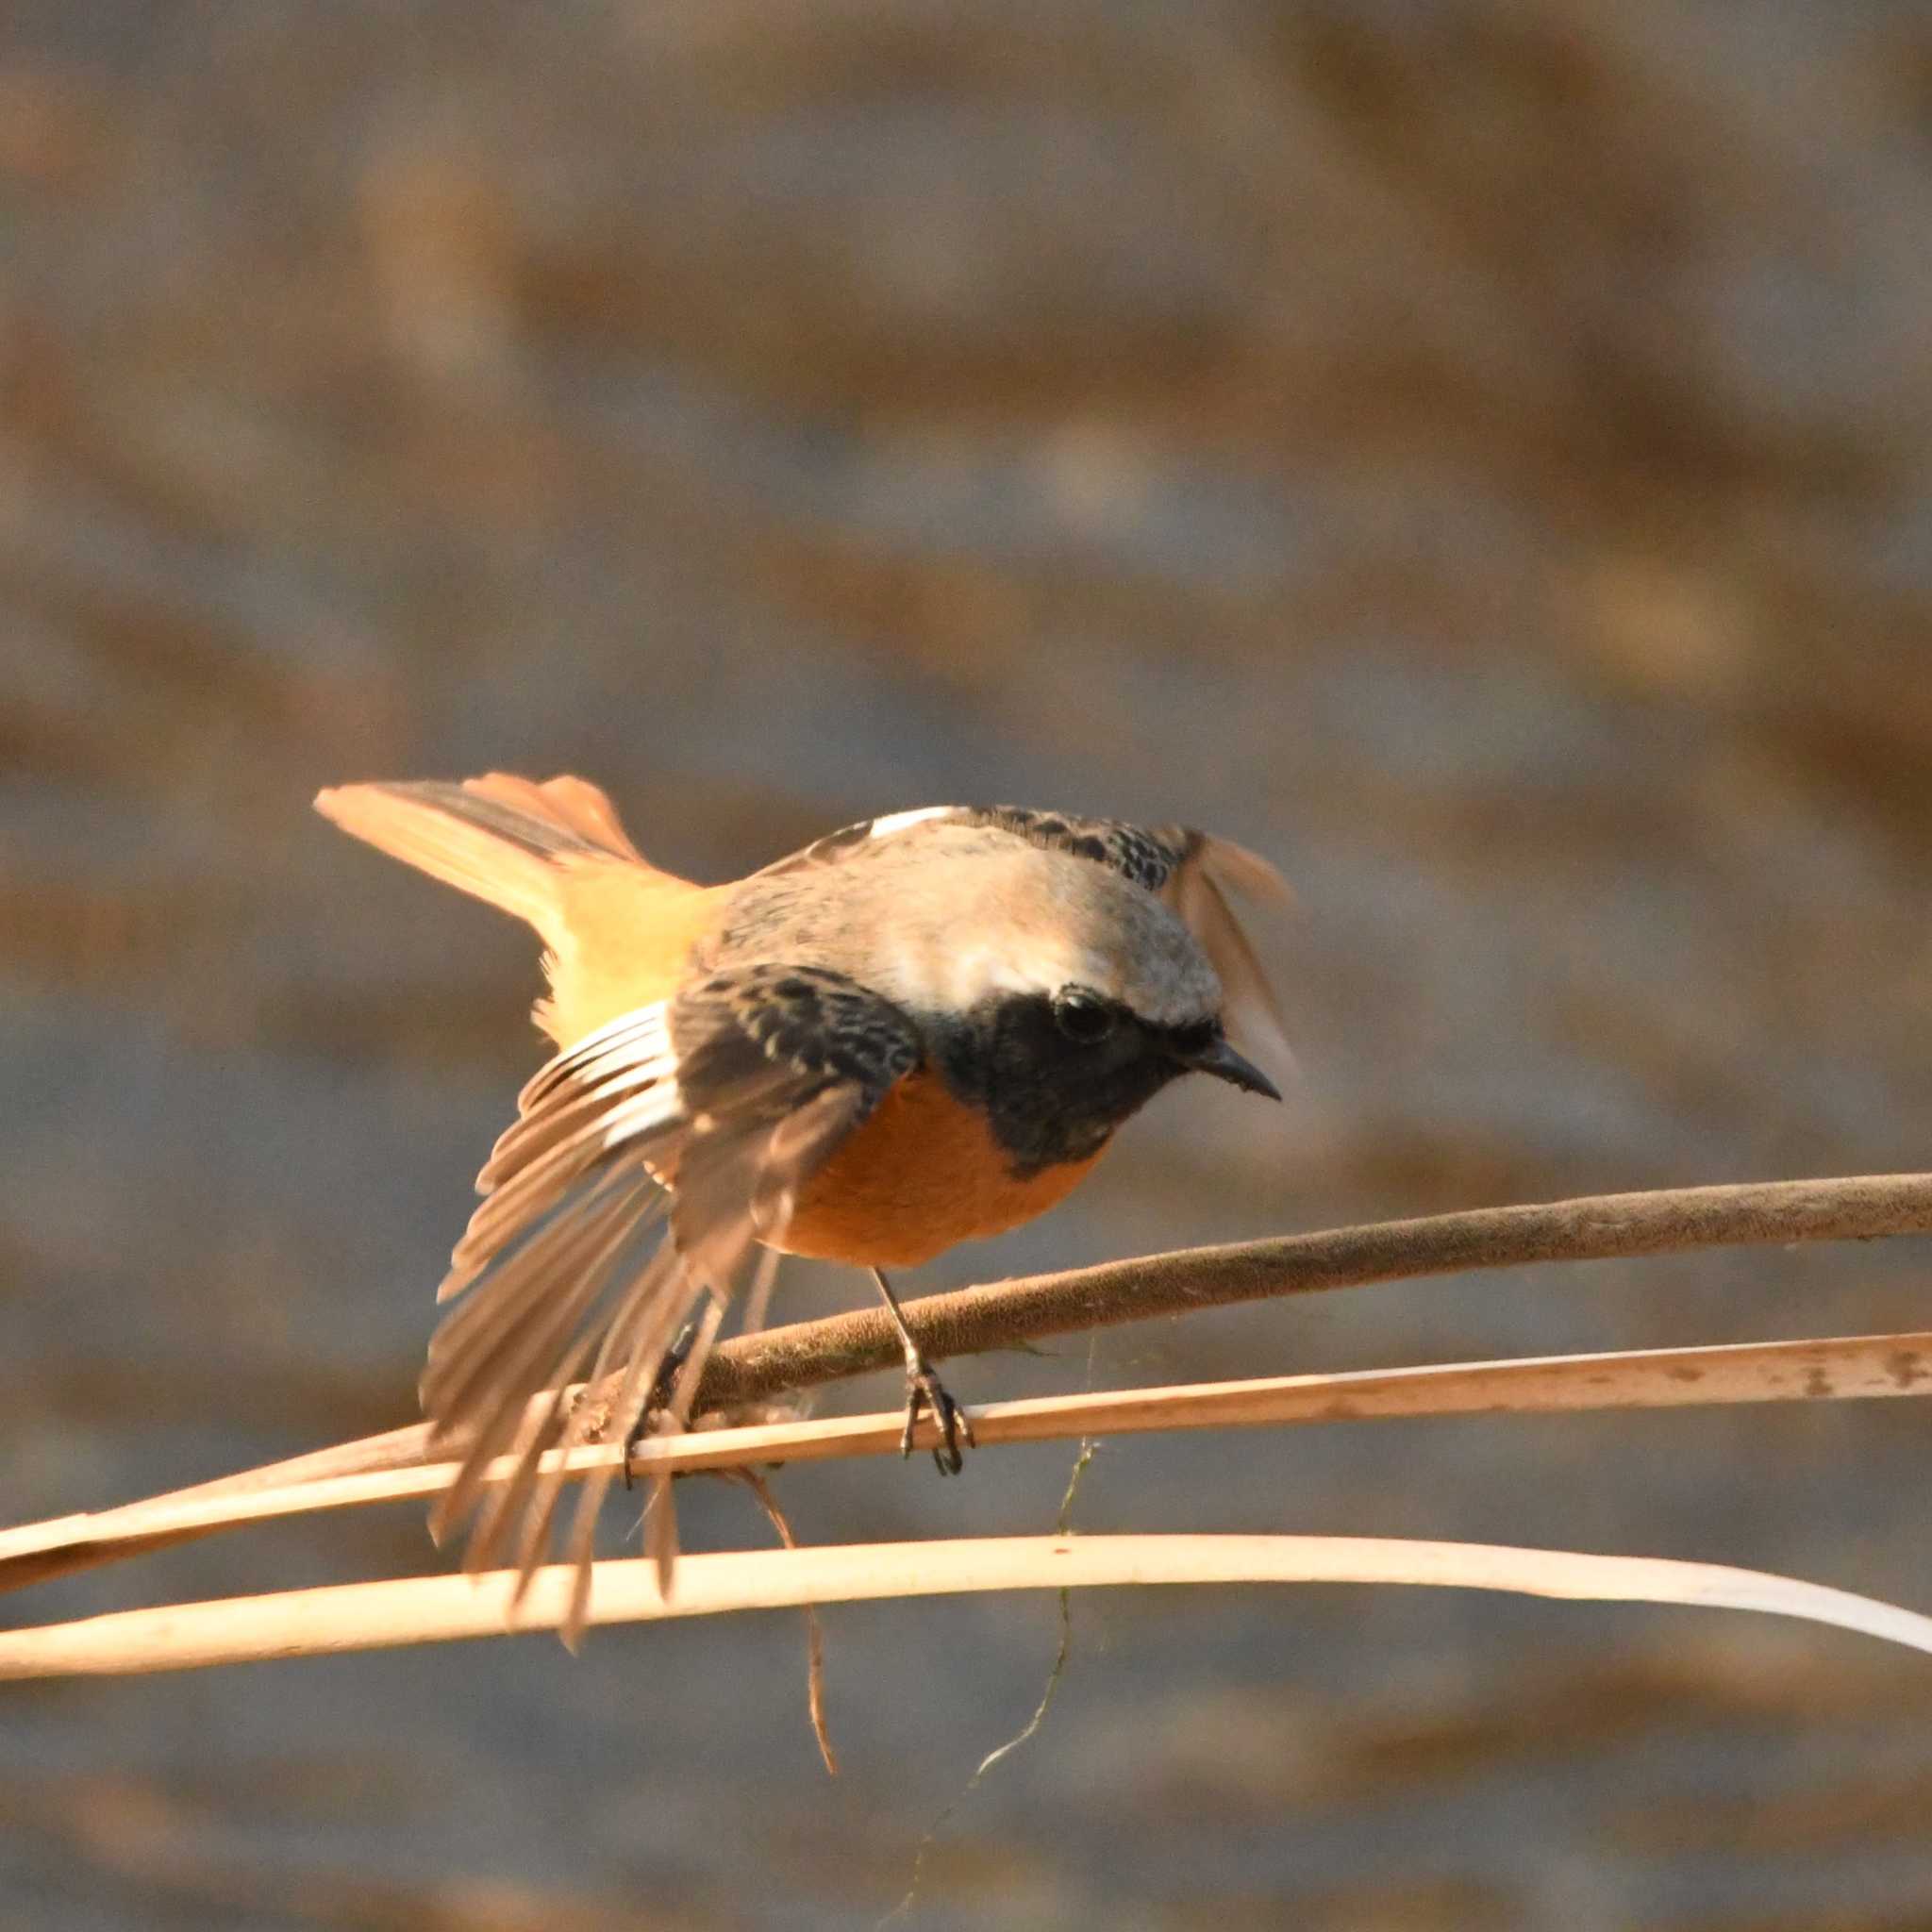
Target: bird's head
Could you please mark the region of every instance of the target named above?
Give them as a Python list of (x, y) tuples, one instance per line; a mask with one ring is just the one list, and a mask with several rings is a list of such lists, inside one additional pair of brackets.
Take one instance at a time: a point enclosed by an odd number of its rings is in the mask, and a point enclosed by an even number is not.
[(1227, 992), (1202, 940), (1170, 905), (1107, 867), (1054, 851), (1027, 851), (973, 869), (970, 905), (954, 907), (941, 995), (927, 1007), (940, 1066), (953, 1086), (986, 1108), (994, 1132), (1022, 1174), (1093, 1155), (1118, 1126), (1173, 1080), (1191, 1072), (1208, 1074), (1244, 1091), (1279, 1100), (1278, 1088), (1227, 1038)]

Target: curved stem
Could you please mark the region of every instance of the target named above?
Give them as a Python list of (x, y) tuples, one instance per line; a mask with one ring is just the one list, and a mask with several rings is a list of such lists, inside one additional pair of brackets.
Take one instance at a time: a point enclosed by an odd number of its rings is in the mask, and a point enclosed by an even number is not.
[[(1578, 1198), (1552, 1204), (1489, 1208), (1170, 1253), (961, 1290), (904, 1303), (905, 1319), (928, 1357), (941, 1358), (1202, 1307), (1485, 1268), (1644, 1256), (1707, 1247), (1871, 1238), (1932, 1231), (1932, 1174), (1902, 1174), (1705, 1187)], [(904, 1355), (898, 1334), (882, 1310), (867, 1309), (740, 1338), (717, 1350), (697, 1393), (699, 1409), (723, 1408), (894, 1365)]]

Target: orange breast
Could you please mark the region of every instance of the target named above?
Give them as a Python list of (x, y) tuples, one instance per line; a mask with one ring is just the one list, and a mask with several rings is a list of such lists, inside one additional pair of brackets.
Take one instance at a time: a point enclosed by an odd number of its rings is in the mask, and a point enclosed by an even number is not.
[(937, 1075), (921, 1072), (899, 1081), (869, 1119), (802, 1190), (782, 1246), (785, 1252), (874, 1267), (918, 1265), (959, 1241), (999, 1233), (1030, 1220), (1055, 1205), (1083, 1178), (1100, 1156), (1052, 1167), (1026, 1180), (1015, 1180), (983, 1117), (953, 1097)]

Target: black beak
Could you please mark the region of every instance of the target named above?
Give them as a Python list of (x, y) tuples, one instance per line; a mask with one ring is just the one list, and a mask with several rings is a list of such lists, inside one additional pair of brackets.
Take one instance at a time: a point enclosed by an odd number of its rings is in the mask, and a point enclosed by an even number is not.
[(1204, 1050), (1182, 1057), (1182, 1064), (1191, 1070), (1206, 1073), (1229, 1083), (1243, 1091), (1262, 1095), (1279, 1103), (1283, 1097), (1274, 1083), (1257, 1067), (1223, 1039), (1218, 1039)]

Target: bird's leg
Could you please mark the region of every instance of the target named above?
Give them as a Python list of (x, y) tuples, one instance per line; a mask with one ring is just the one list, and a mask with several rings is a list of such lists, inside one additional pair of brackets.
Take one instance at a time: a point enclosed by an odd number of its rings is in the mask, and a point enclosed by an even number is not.
[(911, 1333), (901, 1307), (884, 1273), (874, 1267), (872, 1272), (904, 1350), (908, 1386), (905, 1423), (901, 1442), (902, 1457), (910, 1457), (920, 1415), (929, 1408), (940, 1435), (932, 1452), (936, 1466), (942, 1474), (957, 1474), (963, 1467), (962, 1444), (975, 1445), (970, 1420), (935, 1374)]
[(626, 1491), (632, 1488), (631, 1457), (638, 1444), (653, 1432), (657, 1417), (670, 1407), (679, 1374), (691, 1354), (697, 1333), (698, 1324), (688, 1322), (662, 1357), (654, 1377), (650, 1394), (624, 1443), (624, 1479)]

